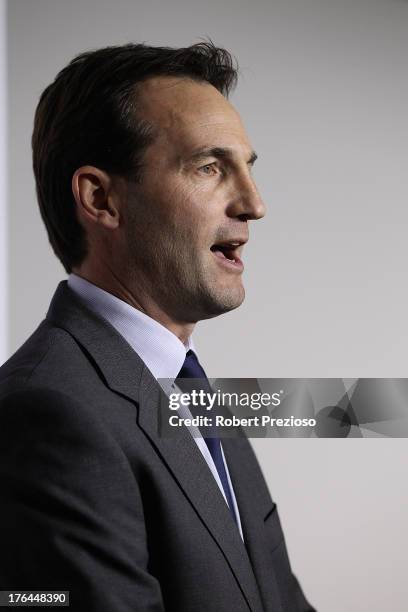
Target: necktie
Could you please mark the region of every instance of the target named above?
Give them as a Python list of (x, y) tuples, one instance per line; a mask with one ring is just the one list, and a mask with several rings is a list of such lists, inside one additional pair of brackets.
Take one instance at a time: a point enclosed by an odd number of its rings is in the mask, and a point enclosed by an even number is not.
[[(186, 358), (175, 382), (183, 392), (191, 392), (193, 389), (213, 393), (205, 372), (193, 351), (189, 350), (186, 355)], [(226, 497), (229, 508), (235, 522), (237, 522), (230, 488), (223, 458), (220, 439), (215, 434), (210, 437), (204, 437), (205, 441), (215, 465)], [(192, 379), (190, 378), (199, 379), (198, 384), (187, 384), (181, 379)], [(207, 431), (211, 432), (211, 428)]]

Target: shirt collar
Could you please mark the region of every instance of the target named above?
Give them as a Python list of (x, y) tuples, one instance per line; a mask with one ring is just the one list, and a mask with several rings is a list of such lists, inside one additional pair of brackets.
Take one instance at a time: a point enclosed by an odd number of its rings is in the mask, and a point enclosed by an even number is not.
[(175, 380), (184, 362), (187, 350), (195, 350), (191, 336), (185, 344), (174, 334), (165, 327), (147, 315), (122, 300), (75, 274), (71, 273), (68, 278), (68, 287), (77, 294), (88, 307), (111, 324), (124, 338), (140, 357), (156, 379), (162, 378)]

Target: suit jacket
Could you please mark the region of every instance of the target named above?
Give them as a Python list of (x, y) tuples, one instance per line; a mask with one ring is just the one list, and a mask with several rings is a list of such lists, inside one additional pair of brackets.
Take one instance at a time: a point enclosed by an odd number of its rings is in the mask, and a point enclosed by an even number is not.
[(103, 612), (173, 611), (178, 612), (300, 612), (311, 610), (291, 570), (276, 506), (272, 501), (248, 439), (224, 439), (223, 446), (240, 511), (245, 542), (241, 538), (213, 476), (188, 430), (175, 440), (159, 436), (160, 387), (138, 355), (109, 324), (87, 309), (63, 281), (56, 291), (45, 320), (14, 356), (0, 369), (0, 540), (1, 544), (0, 590), (69, 590), (72, 611)]

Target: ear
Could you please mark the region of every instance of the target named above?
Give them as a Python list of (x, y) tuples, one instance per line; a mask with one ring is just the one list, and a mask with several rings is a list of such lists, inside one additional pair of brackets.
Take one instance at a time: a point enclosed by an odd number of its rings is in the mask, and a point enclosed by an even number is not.
[(112, 177), (104, 171), (92, 166), (84, 166), (77, 169), (72, 178), (72, 190), (76, 202), (79, 219), (83, 221), (87, 224), (96, 224), (108, 229), (115, 229), (119, 226), (120, 212), (120, 200), (119, 195), (114, 188), (114, 183)]

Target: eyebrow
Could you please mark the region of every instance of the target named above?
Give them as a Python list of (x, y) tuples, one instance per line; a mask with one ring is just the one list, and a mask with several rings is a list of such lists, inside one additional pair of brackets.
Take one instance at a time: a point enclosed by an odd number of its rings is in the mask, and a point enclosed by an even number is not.
[[(233, 158), (233, 153), (232, 149), (220, 147), (208, 147), (210, 148), (205, 148), (198, 151), (193, 154), (190, 159), (192, 161), (196, 161), (210, 157), (221, 158), (219, 159)], [(253, 150), (247, 163), (251, 165), (257, 160), (258, 156), (256, 152)]]

